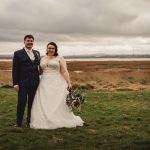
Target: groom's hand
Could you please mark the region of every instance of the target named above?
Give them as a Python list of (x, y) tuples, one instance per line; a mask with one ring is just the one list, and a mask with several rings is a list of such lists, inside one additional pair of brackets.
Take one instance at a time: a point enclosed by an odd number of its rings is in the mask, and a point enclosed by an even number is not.
[(14, 88), (18, 93), (19, 89), (19, 85), (14, 85)]

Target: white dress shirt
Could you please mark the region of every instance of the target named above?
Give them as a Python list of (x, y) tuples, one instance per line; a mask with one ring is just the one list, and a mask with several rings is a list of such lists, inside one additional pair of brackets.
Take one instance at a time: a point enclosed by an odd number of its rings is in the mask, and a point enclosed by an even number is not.
[(25, 47), (26, 48), (24, 48), (28, 55), (32, 62), (33, 61), (35, 60), (35, 57), (32, 49), (30, 50)]

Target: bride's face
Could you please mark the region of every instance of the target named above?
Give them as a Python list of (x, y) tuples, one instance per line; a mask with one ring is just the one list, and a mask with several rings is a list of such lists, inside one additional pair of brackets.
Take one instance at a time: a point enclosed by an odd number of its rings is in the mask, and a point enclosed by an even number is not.
[(54, 56), (55, 52), (55, 46), (51, 45), (48, 45), (47, 49), (47, 53), (49, 53), (46, 55), (50, 56)]

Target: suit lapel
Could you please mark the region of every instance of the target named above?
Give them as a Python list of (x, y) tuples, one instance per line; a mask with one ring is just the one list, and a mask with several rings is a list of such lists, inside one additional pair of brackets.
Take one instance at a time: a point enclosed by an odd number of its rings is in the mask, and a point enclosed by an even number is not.
[(32, 50), (36, 61), (37, 56), (36, 52), (33, 50)]
[(30, 58), (24, 48), (23, 49), (24, 55), (28, 61), (29, 60), (31, 62), (32, 62)]
[(30, 60), (30, 59), (27, 53), (23, 47), (23, 53), (25, 57), (25, 58)]
[(33, 62), (37, 60), (38, 60), (38, 55), (36, 51), (34, 49), (33, 52), (35, 58)]

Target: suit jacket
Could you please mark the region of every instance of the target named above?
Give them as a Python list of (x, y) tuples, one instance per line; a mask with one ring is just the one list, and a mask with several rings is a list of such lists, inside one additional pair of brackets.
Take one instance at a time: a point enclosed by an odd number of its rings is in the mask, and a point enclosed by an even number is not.
[(29, 57), (25, 50), (26, 49), (23, 49), (19, 50), (15, 52), (14, 53), (13, 59), (12, 72), (13, 85), (31, 86), (38, 86), (39, 82), (39, 75), (38, 66), (40, 63), (40, 53), (38, 51), (34, 50), (33, 51), (34, 57), (35, 55), (35, 60), (32, 62)]

